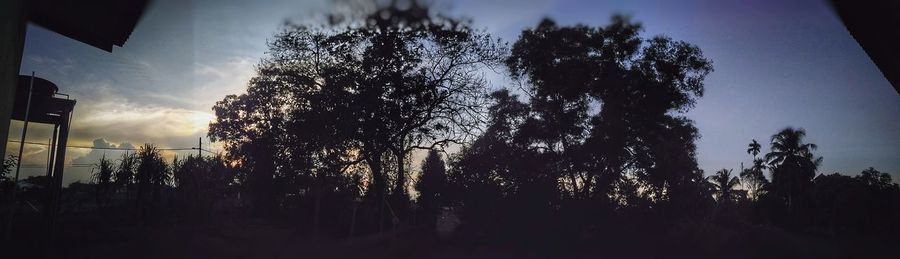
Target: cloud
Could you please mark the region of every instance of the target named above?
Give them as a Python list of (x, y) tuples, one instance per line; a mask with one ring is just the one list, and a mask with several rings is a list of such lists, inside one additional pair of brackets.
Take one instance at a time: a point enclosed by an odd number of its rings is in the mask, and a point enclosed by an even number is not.
[[(109, 159), (114, 160), (121, 151), (97, 149), (91, 149), (90, 152), (85, 155), (77, 157), (72, 160), (71, 164), (92, 164), (97, 163), (104, 155)], [(102, 138), (94, 139), (92, 147), (99, 148), (135, 148), (132, 144), (128, 142), (124, 142), (118, 145), (109, 142)]]
[(61, 58), (53, 58), (48, 56), (42, 55), (28, 55), (23, 61), (34, 67), (41, 68), (40, 71), (45, 73), (48, 70), (57, 74), (61, 76), (68, 76), (76, 67), (78, 65), (75, 60), (69, 57)]
[[(123, 96), (106, 81), (99, 81), (79, 88), (78, 97), (68, 141), (68, 146), (117, 147), (133, 147), (140, 143), (152, 143), (162, 148), (190, 148), (197, 146), (197, 138), (206, 135), (208, 124), (215, 118), (211, 113), (189, 109), (137, 103)], [(32, 175), (43, 175), (47, 170), (39, 165), (46, 165), (48, 148), (44, 145), (26, 145), (23, 154), (23, 165), (30, 165), (27, 169), (23, 168), (23, 178)], [(66, 164), (94, 164), (104, 154), (115, 159), (121, 156), (122, 151), (68, 148)], [(52, 126), (42, 124), (30, 123), (26, 141), (42, 143), (48, 143), (52, 130)], [(79, 180), (83, 182), (90, 180), (90, 167), (71, 167), (67, 166), (64, 180), (66, 184)], [(12, 121), (9, 139), (17, 140), (21, 137), (22, 122)], [(18, 144), (11, 143), (7, 147), (7, 154), (18, 154)], [(181, 152), (166, 151), (162, 153), (168, 159), (177, 154), (182, 155), (191, 151)]]
[[(86, 103), (82, 111), (74, 117), (72, 131), (76, 138), (83, 140), (87, 138), (102, 137), (117, 141), (129, 141), (137, 143), (146, 142), (173, 145), (170, 139), (205, 135), (208, 124), (215, 117), (210, 113), (186, 109), (157, 106), (153, 106), (136, 104), (124, 99), (113, 99), (96, 102)], [(186, 145), (184, 142), (179, 145)]]
[(196, 109), (209, 111), (216, 102), (222, 100), (227, 94), (236, 94), (244, 92), (250, 79), (255, 75), (256, 71), (254, 67), (256, 64), (257, 58), (246, 57), (242, 56), (233, 56), (219, 61), (207, 61), (207, 63), (199, 63), (195, 64), (194, 77), (197, 86), (192, 88), (187, 93), (195, 104)]
[(197, 63), (195, 65), (194, 72), (195, 70), (195, 75), (200, 76), (209, 76), (217, 78), (222, 78), (227, 76), (229, 74), (227, 74), (220, 69), (215, 67), (203, 64)]

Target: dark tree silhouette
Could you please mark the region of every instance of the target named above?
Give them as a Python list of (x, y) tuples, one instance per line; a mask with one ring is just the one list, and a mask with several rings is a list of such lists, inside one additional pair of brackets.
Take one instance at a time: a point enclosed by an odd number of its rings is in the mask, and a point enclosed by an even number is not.
[(816, 149), (817, 145), (810, 143), (804, 143), (803, 139), (806, 134), (805, 129), (786, 128), (772, 136), (770, 152), (764, 156), (772, 170), (772, 188), (775, 196), (782, 200), (787, 207), (790, 216), (795, 216), (797, 206), (803, 206), (808, 194), (818, 166), (822, 161), (821, 157), (815, 158), (812, 152)]
[(451, 202), (457, 205), (464, 205), (465, 209), (463, 217), (469, 226), (476, 229), (495, 230), (499, 225), (497, 213), (501, 211), (499, 207), (502, 200), (506, 197), (511, 197), (518, 192), (519, 184), (525, 181), (521, 177), (533, 170), (517, 172), (516, 169), (526, 166), (521, 159), (531, 152), (521, 145), (522, 140), (516, 132), (528, 114), (530, 109), (526, 104), (519, 101), (517, 95), (512, 95), (506, 90), (501, 90), (490, 94), (495, 103), (489, 108), (489, 123), (484, 133), (471, 144), (467, 145), (450, 159), (451, 169), (448, 173), (448, 180), (450, 184), (448, 198)]
[(739, 173), (743, 184), (748, 190), (750, 200), (756, 200), (765, 192), (765, 188), (769, 183), (767, 178), (765, 178), (764, 172), (766, 169), (765, 160), (761, 158), (757, 158), (757, 156), (760, 152), (761, 146), (754, 138), (748, 146), (747, 153), (753, 156), (752, 166), (748, 168), (743, 168), (743, 162), (742, 165), (742, 171)]
[(200, 156), (189, 155), (180, 160), (175, 158), (171, 164), (172, 180), (176, 193), (178, 211), (187, 217), (196, 218), (208, 218), (212, 210), (212, 205), (219, 200), (229, 198), (234, 190), (236, 170), (231, 166), (220, 156), (207, 158)]
[(104, 154), (95, 166), (96, 171), (92, 177), (96, 183), (95, 196), (98, 208), (103, 209), (107, 206), (112, 192), (115, 191), (112, 180), (114, 168), (112, 163)]
[(137, 153), (137, 158), (139, 162), (135, 175), (137, 188), (136, 204), (137, 208), (141, 209), (140, 216), (144, 219), (148, 219), (146, 214), (158, 209), (161, 201), (161, 194), (163, 187), (169, 183), (171, 176), (169, 169), (158, 148), (154, 145), (149, 143), (143, 145)]
[(748, 146), (747, 153), (751, 155), (755, 158), (760, 153), (761, 145), (754, 139), (753, 138), (750, 144), (748, 144)]
[(658, 213), (660, 221), (678, 219), (690, 215), (701, 215), (713, 197), (709, 185), (697, 166), (694, 141), (700, 136), (692, 122), (676, 114), (687, 110), (702, 93), (702, 79), (712, 68), (695, 46), (661, 37), (645, 40), (638, 35), (640, 25), (617, 16), (611, 25), (597, 29), (581, 25), (562, 27), (549, 20), (542, 21), (536, 28), (526, 30), (512, 48), (512, 54), (506, 61), (511, 74), (527, 97), (524, 102), (506, 90), (495, 92), (487, 126), (483, 134), (451, 158), (450, 180), (452, 200), (464, 206), (464, 222), (469, 228), (536, 245), (540, 236), (562, 242), (544, 247), (562, 246), (565, 240), (574, 240), (580, 231), (603, 224), (596, 219), (616, 215), (645, 215), (649, 212)]
[(277, 204), (275, 184), (273, 180), (276, 174), (276, 153), (284, 148), (276, 139), (283, 135), (284, 129), (283, 119), (287, 117), (285, 95), (278, 92), (285, 90), (277, 85), (278, 81), (270, 77), (257, 77), (250, 80), (247, 94), (226, 96), (224, 100), (218, 102), (213, 108), (217, 119), (209, 125), (209, 136), (212, 141), (221, 141), (232, 159), (238, 160), (252, 172), (246, 180), (250, 190), (248, 194), (257, 213), (269, 213), (274, 210)]
[(890, 175), (879, 172), (873, 168), (868, 168), (858, 175), (854, 177), (838, 174), (820, 175), (815, 178), (813, 184), (812, 196), (815, 204), (815, 213), (812, 218), (818, 227), (826, 229), (833, 235), (850, 235), (856, 238), (869, 238), (874, 239), (866, 242), (881, 242), (877, 240), (890, 240), (892, 235), (898, 230), (898, 225), (890, 221), (900, 215), (900, 189), (897, 184), (892, 182)]
[(731, 169), (721, 169), (713, 175), (709, 177), (709, 181), (715, 186), (717, 198), (720, 203), (725, 203), (725, 204), (734, 202), (736, 198), (734, 195), (734, 188), (740, 186), (740, 179), (736, 176), (732, 176), (731, 174), (733, 170)]
[(360, 93), (355, 98), (355, 106), (363, 116), (361, 128), (364, 138), (366, 153), (373, 156), (388, 150), (394, 157), (395, 174), (392, 194), (395, 208), (403, 212), (408, 204), (406, 158), (412, 149), (421, 148), (428, 149), (450, 143), (458, 143), (469, 138), (480, 120), (485, 86), (477, 69), (482, 66), (494, 66), (500, 59), (504, 49), (486, 35), (473, 30), (466, 24), (451, 20), (432, 19), (427, 23), (418, 24), (413, 22), (400, 23), (377, 21), (353, 32), (365, 36), (360, 39), (361, 56), (341, 60), (344, 65), (360, 64), (356, 67), (361, 79), (359, 85), (352, 86)]
[[(167, 163), (160, 147), (146, 143), (135, 153), (125, 153), (116, 163), (103, 156), (95, 165), (92, 183), (71, 183), (56, 204), (57, 190), (48, 193), (51, 176), (33, 176), (15, 184), (8, 178), (14, 159), (4, 160), (0, 168), (1, 218), (25, 225), (13, 227), (21, 235), (7, 244), (49, 244), (45, 257), (114, 257), (113, 252), (134, 256), (149, 250), (148, 257), (192, 257), (168, 251), (183, 249), (212, 255), (195, 257), (253, 257), (301, 255), (307, 257), (428, 257), (429, 253), (451, 252), (440, 256), (501, 257), (513, 250), (513, 257), (563, 258), (620, 257), (656, 258), (661, 257), (879, 257), (899, 239), (900, 189), (890, 175), (869, 167), (856, 176), (816, 174), (823, 158), (813, 155), (817, 145), (806, 143), (804, 129), (786, 128), (771, 137), (768, 154), (755, 138), (745, 147), (753, 163), (735, 175), (732, 169), (722, 169), (707, 177), (696, 161), (699, 130), (686, 114), (704, 94), (706, 76), (713, 71), (712, 63), (696, 45), (661, 36), (642, 36), (642, 24), (614, 15), (607, 26), (561, 25), (548, 18), (522, 31), (511, 48), (465, 20), (440, 16), (418, 1), (393, 0), (377, 2), (349, 0), (353, 15), (331, 15), (328, 26), (286, 24), (268, 42), (266, 55), (258, 64), (244, 94), (228, 95), (213, 107), (216, 118), (209, 126), (208, 137), (225, 148), (224, 156), (177, 156)], [(507, 72), (513, 85), (490, 88), (482, 72)], [(410, 174), (411, 156), (428, 149), (419, 174)], [(39, 213), (40, 202), (46, 211), (59, 212), (59, 221), (49, 213), (39, 229), (36, 217), (12, 217)], [(434, 236), (453, 224), (458, 214), (461, 225), (450, 235)], [(22, 194), (16, 202), (4, 195), (20, 183)], [(419, 194), (414, 205), (410, 198), (411, 187)], [(90, 213), (94, 203), (100, 216)], [(94, 248), (102, 252), (83, 256)]]
[(16, 165), (16, 161), (15, 156), (10, 155), (6, 158), (4, 158), (0, 164), (0, 193), (6, 194), (9, 190), (10, 192), (13, 185), (13, 180), (8, 176), (13, 170)]
[[(680, 207), (678, 199), (694, 200), (699, 194), (703, 180), (696, 165), (694, 140), (700, 136), (691, 121), (677, 114), (688, 110), (703, 93), (703, 79), (712, 69), (711, 64), (696, 46), (664, 37), (640, 38), (641, 25), (617, 15), (609, 26), (593, 28), (582, 25), (560, 27), (550, 20), (544, 20), (535, 28), (524, 31), (514, 46), (507, 63), (513, 78), (524, 82), (524, 90), (529, 93), (531, 112), (521, 128), (523, 138), (530, 139), (526, 144), (548, 159), (546, 171), (551, 182), (561, 181), (565, 196), (606, 200), (616, 196), (613, 190), (626, 190), (617, 186), (627, 181), (638, 181), (644, 191), (642, 197)], [(598, 113), (590, 114), (591, 106), (600, 108)]]
[(872, 167), (870, 167), (858, 174), (857, 179), (865, 185), (877, 191), (885, 191), (897, 188), (897, 184), (892, 182), (892, 178), (889, 174), (880, 172)]
[[(364, 161), (369, 167), (371, 183), (368, 189), (371, 199), (382, 204), (391, 188), (392, 211), (400, 217), (404, 217), (410, 200), (407, 193), (407, 157), (414, 148), (428, 149), (462, 141), (471, 136), (481, 120), (485, 86), (478, 68), (496, 64), (504, 52), (503, 47), (485, 34), (473, 30), (465, 23), (443, 19), (431, 19), (427, 22), (384, 22), (373, 18), (362, 24), (319, 29), (300, 26), (289, 26), (270, 43), (269, 57), (259, 65), (259, 75), (253, 79), (247, 93), (239, 96), (229, 96), (215, 107), (218, 120), (210, 125), (210, 137), (216, 141), (223, 141), (231, 156), (244, 161), (253, 167), (251, 181), (271, 183), (272, 175), (311, 183), (311, 187), (318, 189), (327, 174), (340, 175), (357, 162)], [(250, 189), (268, 190), (272, 189), (261, 185)], [(274, 196), (260, 199), (277, 200)], [(386, 170), (397, 169), (390, 175)]]
[(417, 200), (421, 213), (419, 213), (425, 224), (430, 230), (434, 230), (437, 218), (440, 214), (442, 207), (447, 205), (446, 200), (448, 182), (446, 168), (444, 161), (436, 150), (430, 150), (421, 167), (421, 173), (416, 184), (416, 189), (419, 194)]
[(118, 161), (113, 177), (113, 183), (117, 192), (123, 192), (126, 199), (130, 199), (133, 197), (135, 177), (138, 161), (136, 153), (127, 153), (126, 151)]

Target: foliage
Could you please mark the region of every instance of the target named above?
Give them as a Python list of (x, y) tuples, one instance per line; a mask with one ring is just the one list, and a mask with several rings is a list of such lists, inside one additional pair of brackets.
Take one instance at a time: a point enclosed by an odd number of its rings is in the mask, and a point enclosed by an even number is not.
[(707, 179), (715, 186), (717, 198), (720, 203), (727, 203), (734, 202), (737, 198), (734, 194), (734, 189), (740, 185), (740, 179), (736, 176), (732, 176), (731, 174), (733, 170), (731, 169), (721, 169)]
[(96, 171), (92, 177), (96, 184), (95, 195), (98, 206), (102, 208), (106, 206), (111, 195), (114, 190), (112, 180), (114, 168), (112, 162), (104, 155), (94, 166)]
[(811, 143), (804, 143), (803, 139), (806, 134), (804, 129), (785, 128), (771, 137), (771, 150), (765, 156), (772, 173), (772, 195), (778, 199), (782, 200), (787, 206), (789, 217), (793, 219), (798, 219), (796, 214), (798, 207), (806, 206), (809, 198), (807, 194), (809, 193), (815, 173), (822, 160), (822, 157), (815, 158), (812, 152), (818, 147)]
[(171, 179), (171, 175), (168, 166), (164, 160), (160, 151), (155, 145), (147, 143), (141, 146), (136, 155), (139, 162), (137, 166), (135, 177), (136, 183), (136, 201), (138, 206), (145, 209), (150, 208), (156, 208), (161, 201), (161, 194), (163, 187), (168, 185)]
[(430, 150), (428, 155), (422, 163), (421, 172), (415, 187), (419, 194), (417, 201), (421, 210), (422, 217), (425, 221), (427, 225), (433, 229), (436, 223), (437, 218), (443, 206), (448, 205), (446, 201), (447, 189), (447, 177), (446, 166), (439, 153), (435, 150)]
[(761, 145), (753, 138), (748, 146), (747, 153), (753, 156), (752, 166), (748, 168), (743, 168), (743, 162), (742, 165), (742, 169), (740, 173), (741, 180), (744, 187), (748, 189), (749, 198), (755, 200), (765, 193), (765, 189), (769, 182), (767, 178), (765, 177), (764, 172), (767, 168), (765, 160), (756, 156), (761, 152)]
[(209, 216), (213, 209), (213, 204), (234, 197), (237, 191), (235, 180), (237, 170), (227, 162), (224, 158), (219, 156), (206, 158), (199, 156), (189, 155), (180, 160), (175, 158), (171, 164), (173, 180), (173, 184), (176, 190), (177, 208), (187, 216)]
[(126, 198), (131, 197), (131, 193), (133, 192), (133, 184), (135, 181), (135, 177), (137, 166), (139, 162), (136, 153), (127, 153), (126, 151), (118, 161), (113, 177), (113, 183), (117, 191), (125, 191)]
[[(625, 174), (633, 175), (647, 191), (646, 197), (655, 201), (666, 201), (673, 197), (668, 190), (690, 185), (691, 179), (695, 179), (696, 165), (693, 141), (699, 136), (689, 119), (671, 114), (687, 111), (703, 93), (703, 79), (712, 69), (711, 64), (696, 46), (664, 37), (645, 39), (640, 36), (641, 25), (621, 16), (614, 16), (611, 24), (600, 28), (593, 28), (582, 25), (560, 27), (550, 20), (544, 20), (534, 29), (526, 30), (515, 44), (507, 63), (513, 78), (524, 80), (529, 94), (532, 113), (522, 127), (529, 132), (532, 147), (539, 148), (559, 164), (550, 170), (552, 178), (562, 178), (564, 195), (583, 198), (607, 196)], [(599, 106), (599, 111), (593, 114), (589, 112), (591, 106)], [(558, 158), (577, 158), (582, 161), (567, 161)]]
[(815, 178), (811, 194), (814, 204), (812, 223), (825, 229), (834, 234), (871, 235), (875, 238), (886, 238), (896, 232), (899, 228), (891, 220), (900, 216), (900, 189), (896, 183), (892, 183), (890, 175), (879, 172), (872, 168), (868, 168), (858, 175), (854, 177), (837, 174), (820, 175)]
[[(268, 56), (258, 67), (258, 73), (245, 94), (228, 96), (214, 107), (218, 119), (210, 125), (210, 138), (224, 144), (230, 157), (251, 168), (249, 182), (256, 204), (271, 208), (278, 199), (289, 193), (298, 193), (322, 187), (326, 178), (334, 176), (349, 177), (348, 172), (362, 162), (367, 165), (368, 197), (376, 203), (382, 203), (390, 192), (391, 207), (404, 212), (409, 203), (407, 161), (412, 150), (433, 148), (464, 141), (472, 136), (480, 123), (484, 102), (485, 83), (481, 76), (480, 68), (497, 64), (505, 50), (503, 46), (484, 33), (472, 30), (467, 23), (446, 19), (433, 19), (426, 21), (404, 19), (385, 21), (372, 16), (365, 23), (321, 28), (290, 25), (270, 42)], [(284, 179), (285, 185), (275, 189), (273, 179)]]
[(5, 193), (9, 192), (14, 185), (13, 180), (9, 175), (13, 170), (16, 165), (17, 160), (15, 156), (10, 155), (1, 161), (0, 166), (0, 193)]

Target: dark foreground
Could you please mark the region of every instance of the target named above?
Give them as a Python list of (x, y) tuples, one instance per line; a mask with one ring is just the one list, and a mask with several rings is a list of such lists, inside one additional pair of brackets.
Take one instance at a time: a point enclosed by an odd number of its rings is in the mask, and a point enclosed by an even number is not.
[(202, 223), (158, 223), (153, 226), (137, 227), (98, 226), (89, 222), (62, 222), (53, 246), (46, 250), (40, 248), (37, 236), (20, 235), (5, 251), (15, 255), (7, 258), (280, 258), (664, 258), (891, 258), (890, 247), (898, 242), (882, 238), (857, 238), (795, 233), (768, 226), (723, 227), (719, 224), (705, 223), (686, 224), (665, 233), (659, 232), (653, 233), (623, 224), (613, 224), (597, 232), (610, 234), (599, 236), (586, 235), (573, 242), (561, 243), (557, 240), (537, 238), (524, 240), (490, 237), (474, 231), (461, 230), (450, 236), (440, 237), (416, 228), (409, 228), (378, 234), (363, 235), (352, 238), (312, 238), (311, 234), (298, 231), (294, 226), (243, 216), (233, 215)]

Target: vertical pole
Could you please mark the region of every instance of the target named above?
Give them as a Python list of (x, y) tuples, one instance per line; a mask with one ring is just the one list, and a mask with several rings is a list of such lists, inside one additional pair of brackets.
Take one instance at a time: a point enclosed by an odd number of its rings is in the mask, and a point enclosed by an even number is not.
[(48, 162), (48, 166), (46, 175), (47, 179), (51, 179), (51, 178), (53, 174), (53, 170), (56, 146), (55, 144), (57, 141), (57, 135), (59, 130), (59, 126), (54, 124), (49, 146)]
[(34, 75), (34, 70), (30, 79), (25, 111), (24, 123), (20, 139), (16, 170), (13, 183), (13, 188), (11, 196), (12, 199), (10, 213), (9, 213), (6, 231), (5, 240), (11, 240), (12, 222), (18, 207), (17, 197), (18, 183), (20, 172), (22, 159), (22, 155), (24, 148), (28, 125), (31, 99), (33, 91)]
[(53, 232), (55, 221), (55, 217), (59, 210), (62, 187), (62, 183), (64, 172), (65, 155), (67, 142), (71, 121), (73, 111), (62, 113), (62, 117), (60, 120), (60, 127), (58, 139), (58, 143), (56, 143), (56, 155), (54, 165), (53, 178), (50, 182), (51, 187), (49, 188), (51, 195), (50, 209), (47, 214), (48, 215), (47, 230), (47, 243), (45, 243), (49, 248), (45, 250), (49, 252), (53, 251), (54, 243)]
[(50, 144), (50, 152), (48, 162), (48, 166), (45, 180), (46, 180), (45, 192), (43, 196), (44, 200), (44, 209), (42, 213), (45, 218), (49, 218), (49, 214), (52, 209), (52, 187), (53, 171), (55, 163), (57, 137), (59, 129), (59, 125), (54, 125)]
[(52, 152), (53, 141), (52, 137), (50, 138), (48, 138), (47, 153), (46, 172), (48, 176), (51, 169)]
[(22, 159), (22, 155), (24, 148), (26, 135), (29, 121), (30, 105), (32, 97), (33, 90), (34, 76), (35, 74), (33, 70), (30, 80), (29, 85), (29, 91), (27, 97), (25, 112), (24, 123), (22, 130), (22, 133), (20, 138), (20, 142), (17, 160), (17, 164), (15, 176), (14, 186), (12, 196), (14, 200), (16, 196), (17, 183), (20, 173), (21, 163)]
[(199, 137), (198, 140), (198, 157), (199, 159), (202, 155), (202, 137)]

